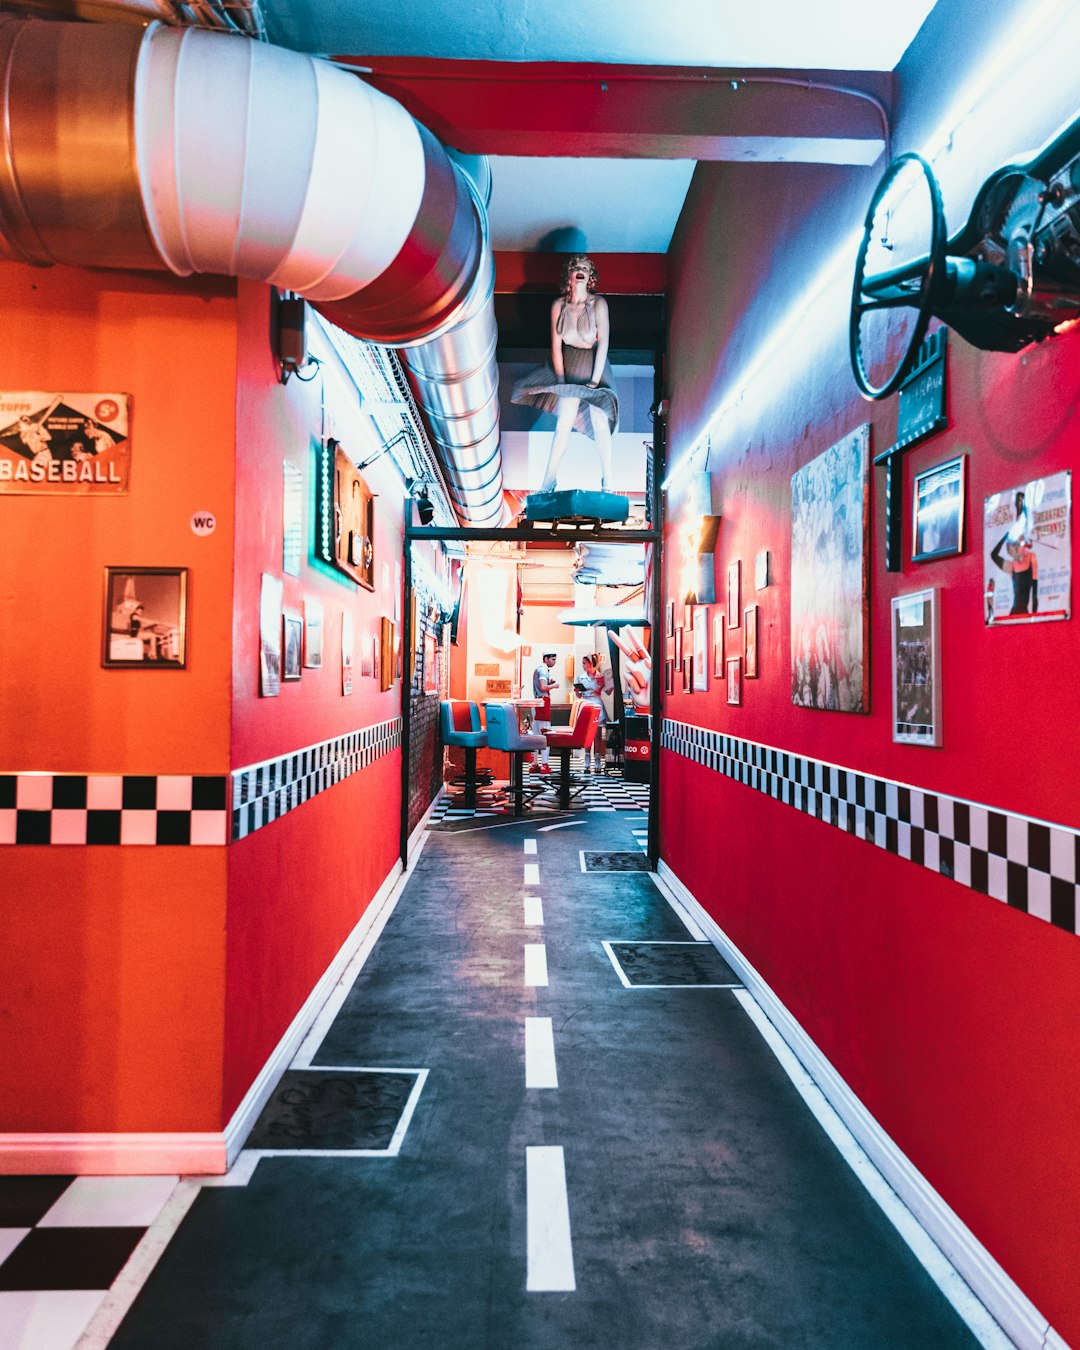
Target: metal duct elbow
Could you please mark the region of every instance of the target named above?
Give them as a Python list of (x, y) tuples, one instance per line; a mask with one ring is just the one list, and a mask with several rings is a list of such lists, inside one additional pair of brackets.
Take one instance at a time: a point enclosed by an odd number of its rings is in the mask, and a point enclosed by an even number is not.
[[(178, 275), (213, 273), (250, 278), (301, 294), (354, 336), (398, 348), (437, 339), (432, 351), (408, 356), (422, 411), (428, 415), (463, 521), (488, 525), (502, 516), (490, 253), (482, 203), (443, 147), (396, 102), (326, 61), (227, 34), (152, 24), (147, 29), (0, 19), (0, 113), (6, 153), (0, 156), (0, 256), (31, 263), (143, 268), (164, 266)], [(477, 400), (480, 388), (491, 392), (488, 404)]]

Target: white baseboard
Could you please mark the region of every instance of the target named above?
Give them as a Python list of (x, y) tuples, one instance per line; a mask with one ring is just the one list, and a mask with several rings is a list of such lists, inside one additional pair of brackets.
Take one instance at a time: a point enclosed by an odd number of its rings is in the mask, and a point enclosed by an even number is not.
[(167, 1175), (191, 1173), (220, 1173), (226, 1170), (226, 1140), (223, 1132), (172, 1133), (8, 1133), (0, 1135), (0, 1175), (99, 1175), (104, 1176)]
[(1064, 1343), (1031, 1301), (883, 1129), (756, 970), (666, 863), (660, 860), (657, 884), (666, 886), (744, 982), (750, 994), (874, 1166), (1011, 1341), (1022, 1350), (1042, 1350), (1049, 1345)]

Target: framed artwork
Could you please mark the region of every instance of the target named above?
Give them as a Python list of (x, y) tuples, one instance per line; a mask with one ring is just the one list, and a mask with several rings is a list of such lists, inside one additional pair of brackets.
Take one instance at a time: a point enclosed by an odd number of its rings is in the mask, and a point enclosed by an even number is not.
[(380, 679), (380, 640), (378, 636), (373, 636), (371, 640), (372, 656), (372, 675), (376, 680)]
[(690, 603), (685, 603), (683, 607), (683, 627), (688, 630), (692, 629), (693, 617), (693, 605)]
[(683, 637), (684, 629), (680, 627), (675, 630), (675, 638), (674, 659), (677, 667), (681, 670), (683, 659)]
[(727, 575), (727, 617), (728, 627), (735, 628), (739, 626), (741, 610), (741, 560), (736, 560), (729, 564)]
[(792, 475), (791, 650), (792, 701), (796, 706), (849, 713), (869, 712), (869, 642), (868, 561), (870, 437), (866, 423)]
[(283, 554), (282, 569), (286, 574), (296, 577), (300, 577), (303, 540), (303, 477), (300, 468), (289, 460), (285, 458), (282, 462), (283, 472)]
[(698, 692), (707, 692), (709, 676), (708, 647), (708, 608), (703, 606), (697, 606), (694, 611), (693, 628), (693, 689)]
[(675, 605), (674, 600), (668, 600), (666, 610), (666, 636), (673, 637), (675, 629)]
[(321, 668), (323, 659), (323, 634), (324, 610), (321, 602), (306, 599), (304, 606), (305, 633), (304, 644), (304, 667), (316, 669)]
[(383, 693), (392, 687), (395, 677), (394, 669), (395, 655), (395, 623), (387, 617), (382, 617), (380, 621), (380, 640), (379, 687)]
[(104, 667), (136, 667), (146, 669), (183, 669), (186, 664), (187, 596), (187, 568), (166, 568), (106, 567), (105, 573), (102, 663)]
[(939, 746), (941, 742), (940, 624), (937, 588), (929, 588), (914, 593), (894, 597), (891, 602), (891, 624), (893, 741), (928, 746)]
[(740, 705), (742, 692), (741, 658), (736, 657), (727, 659), (727, 703), (733, 705)]
[(352, 614), (347, 610), (342, 613), (341, 647), (341, 658), (342, 692), (343, 696), (351, 695), (353, 691), (354, 649), (354, 626)]
[(664, 664), (664, 692), (669, 695), (674, 693), (675, 663), (673, 659), (667, 659)]
[(744, 612), (744, 628), (745, 634), (744, 649), (745, 678), (756, 678), (758, 674), (758, 605), (747, 606)]
[(437, 644), (434, 634), (426, 633), (424, 639), (424, 662), (423, 685), (425, 694), (435, 694), (438, 688), (437, 671)]
[(283, 646), (282, 677), (284, 681), (297, 681), (301, 679), (304, 623), (303, 616), (299, 612), (286, 609), (283, 615)]
[(713, 674), (715, 679), (723, 679), (725, 674), (724, 653), (724, 633), (725, 627), (724, 616), (722, 613), (715, 616), (713, 622)]
[(693, 659), (691, 655), (687, 655), (683, 657), (682, 668), (683, 688), (685, 693), (693, 693)]
[(767, 589), (771, 582), (771, 555), (769, 549), (762, 549), (755, 555), (755, 590)]
[(360, 640), (360, 677), (372, 677), (376, 672), (376, 657), (377, 639), (374, 640), (366, 634)]
[(375, 590), (374, 527), (374, 497), (365, 480), (336, 438), (328, 437), (319, 449), (319, 469), (315, 476), (317, 520), (313, 548), (317, 556), (368, 590)]
[(281, 679), (283, 582), (280, 578), (264, 573), (261, 578), (260, 601), (260, 695), (264, 697), (279, 696)]
[(1071, 611), (1071, 471), (1065, 470), (991, 496), (984, 501), (983, 570), (985, 580), (984, 617), (987, 626), (999, 627), (1070, 618)]
[(915, 562), (959, 554), (965, 548), (965, 475), (966, 455), (961, 455), (914, 476), (914, 491), (912, 557)]

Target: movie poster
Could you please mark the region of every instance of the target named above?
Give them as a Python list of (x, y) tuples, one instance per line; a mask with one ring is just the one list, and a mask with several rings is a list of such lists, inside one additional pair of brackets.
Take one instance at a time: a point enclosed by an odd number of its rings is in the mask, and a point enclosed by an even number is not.
[(1071, 471), (1062, 471), (990, 496), (984, 501), (984, 620), (987, 626), (1002, 626), (1070, 618), (1071, 577)]
[(862, 714), (869, 710), (868, 575), (869, 426), (864, 424), (792, 476), (791, 654), (792, 700), (796, 706)]
[(0, 393), (0, 493), (54, 495), (122, 494), (127, 492), (130, 460), (129, 427), (129, 395), (117, 393), (87, 393), (77, 394), (25, 391)]

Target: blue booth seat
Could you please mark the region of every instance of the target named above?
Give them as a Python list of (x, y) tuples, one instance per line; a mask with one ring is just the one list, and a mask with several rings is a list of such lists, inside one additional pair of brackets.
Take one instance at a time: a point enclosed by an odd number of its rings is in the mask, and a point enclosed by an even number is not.
[(442, 700), (440, 723), (443, 744), (465, 749), (465, 786), (464, 805), (470, 808), (476, 806), (476, 750), (488, 745), (488, 737), (481, 724), (479, 709), (475, 702), (460, 700)]
[(511, 792), (514, 798), (514, 816), (522, 816), (524, 803), (523, 758), (526, 752), (542, 750), (546, 744), (544, 735), (523, 733), (519, 726), (516, 707), (512, 704), (496, 702), (486, 702), (487, 742), (490, 748), (504, 751), (510, 754), (510, 778)]

